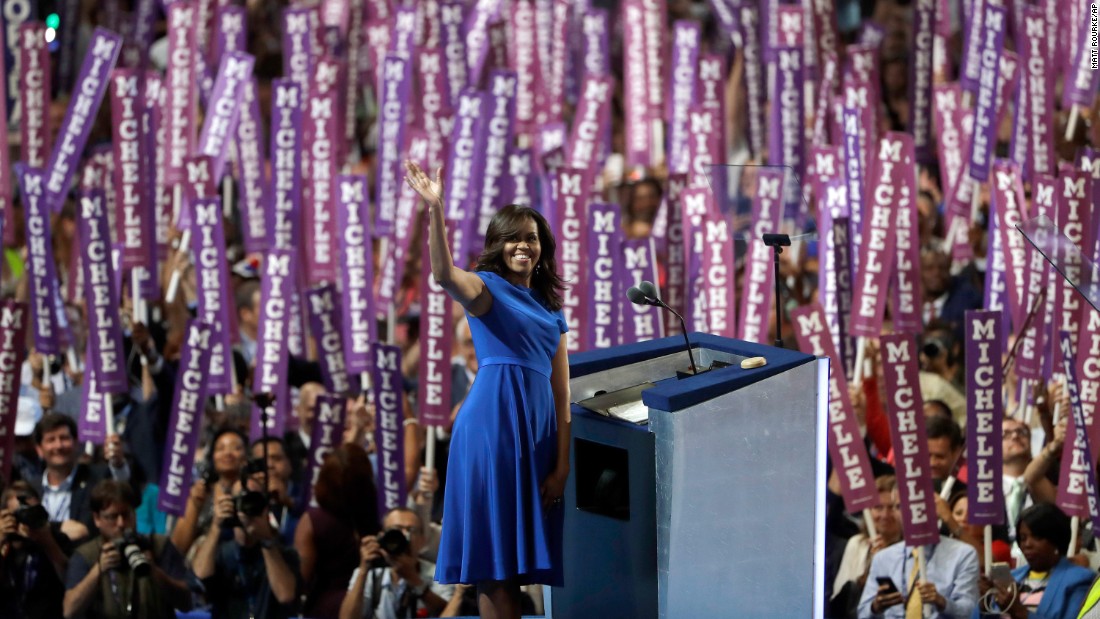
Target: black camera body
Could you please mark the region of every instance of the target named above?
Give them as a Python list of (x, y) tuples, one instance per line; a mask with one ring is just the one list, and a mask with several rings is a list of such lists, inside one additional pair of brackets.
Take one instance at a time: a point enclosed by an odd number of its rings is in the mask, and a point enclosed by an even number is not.
[[(234, 509), (248, 517), (253, 518), (260, 516), (269, 505), (270, 498), (267, 492), (242, 489), (234, 498)], [(241, 471), (241, 479), (244, 483), (255, 474), (267, 471), (264, 459), (253, 458), (248, 461)], [(235, 514), (223, 521), (222, 526), (226, 528), (231, 528), (243, 526), (239, 518)]]
[(152, 548), (152, 543), (149, 538), (127, 529), (114, 541), (115, 547), (119, 550), (126, 562), (126, 566), (133, 572), (135, 576), (141, 577), (149, 575), (152, 567), (144, 553)]
[[(410, 552), (410, 541), (405, 532), (400, 529), (392, 528), (384, 531), (377, 539), (380, 547), (391, 557), (396, 557)], [(384, 568), (390, 566), (384, 557), (377, 557), (371, 564), (371, 568)]]
[(48, 524), (49, 518), (46, 508), (40, 504), (36, 505), (28, 505), (26, 496), (20, 495), (18, 499), (21, 505), (14, 511), (13, 515), (18, 523), (27, 526), (30, 530), (38, 529)]

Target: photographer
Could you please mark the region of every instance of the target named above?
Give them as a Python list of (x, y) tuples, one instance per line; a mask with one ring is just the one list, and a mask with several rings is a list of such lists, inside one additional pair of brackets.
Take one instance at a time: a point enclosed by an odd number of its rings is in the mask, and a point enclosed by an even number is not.
[[(299, 587), (297, 554), (281, 542), (269, 510), (269, 496), (259, 491), (264, 485), (250, 476), (246, 476), (249, 492), (220, 496), (214, 508), (214, 525), (200, 543), (193, 562), (194, 574), (203, 582), (207, 599), (212, 605), (212, 618), (261, 617), (273, 619), (292, 616)], [(232, 528), (232, 537), (226, 539), (219, 531)]]
[(352, 575), (348, 590), (340, 609), (340, 619), (399, 619), (421, 616), (418, 611), (425, 608), (429, 616), (438, 616), (454, 594), (454, 586), (437, 584), (433, 580), (435, 565), (418, 557), (423, 545), (423, 523), (414, 511), (398, 507), (387, 513), (383, 520), (383, 531), (380, 535), (363, 537), (360, 547), (360, 565)]
[(134, 617), (153, 618), (175, 617), (174, 609), (189, 610), (191, 605), (190, 592), (185, 581), (186, 569), (178, 550), (163, 536), (157, 535), (147, 538), (134, 534), (135, 512), (138, 503), (135, 492), (124, 482), (104, 480), (92, 490), (90, 499), (92, 514), (100, 535), (76, 549), (71, 559), (67, 573), (64, 612), (65, 617), (112, 618)]
[(48, 514), (27, 482), (16, 481), (0, 495), (0, 617), (19, 619), (25, 617), (58, 617), (62, 612), (61, 602), (65, 589), (63, 581), (69, 560), (66, 551), (72, 551), (67, 537), (61, 533), (59, 525), (49, 523)]

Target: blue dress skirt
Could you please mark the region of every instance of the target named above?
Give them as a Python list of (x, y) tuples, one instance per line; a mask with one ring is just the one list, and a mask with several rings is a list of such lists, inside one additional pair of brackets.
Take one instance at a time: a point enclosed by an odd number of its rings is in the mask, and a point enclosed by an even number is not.
[(557, 464), (557, 421), (550, 379), (552, 359), (567, 328), (562, 312), (548, 310), (537, 291), (512, 284), (492, 272), (477, 272), (494, 298), (490, 310), (480, 317), (468, 317), (480, 369), (459, 412), (452, 431), (436, 579), (439, 583), (475, 583), (488, 580), (509, 580), (523, 584), (562, 585), (561, 558), (562, 508), (542, 509), (539, 487)]

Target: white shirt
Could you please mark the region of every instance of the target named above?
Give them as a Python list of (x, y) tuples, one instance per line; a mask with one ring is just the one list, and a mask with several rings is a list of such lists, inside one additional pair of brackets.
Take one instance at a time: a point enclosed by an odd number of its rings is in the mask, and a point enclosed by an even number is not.
[(68, 477), (57, 486), (50, 485), (48, 481), (48, 471), (44, 471), (42, 475), (42, 485), (43, 491), (42, 504), (47, 510), (50, 522), (63, 522), (70, 519), (72, 493), (71, 490), (76, 471), (76, 466), (74, 466)]
[[(393, 571), (389, 568), (377, 568), (371, 570), (367, 575), (363, 593), (363, 612), (361, 616), (365, 619), (372, 617), (371, 611), (375, 609), (375, 604), (373, 598), (375, 579), (381, 573), (377, 611), (373, 616), (377, 619), (400, 619), (397, 614), (399, 604), (409, 585), (403, 580), (399, 579), (395, 585), (392, 581), (392, 575)], [(454, 586), (436, 583), (432, 577), (435, 571), (435, 565), (422, 559), (418, 561), (421, 579), (429, 584), (430, 590), (445, 601), (449, 601), (454, 594)], [(358, 566), (351, 576), (349, 583), (349, 592), (359, 576)], [(416, 607), (423, 608), (423, 600), (417, 600)]]

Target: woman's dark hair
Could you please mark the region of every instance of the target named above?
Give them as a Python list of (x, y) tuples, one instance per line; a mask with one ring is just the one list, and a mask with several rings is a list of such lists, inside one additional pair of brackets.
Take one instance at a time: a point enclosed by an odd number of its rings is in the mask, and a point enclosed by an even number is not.
[(1058, 549), (1063, 556), (1069, 556), (1067, 552), (1071, 534), (1071, 527), (1070, 518), (1059, 508), (1055, 504), (1045, 502), (1036, 504), (1024, 510), (1020, 515), (1017, 522), (1017, 531), (1025, 524), (1033, 537), (1048, 541)]
[(523, 224), (528, 220), (532, 220), (536, 223), (540, 246), (540, 257), (531, 279), (531, 287), (541, 295), (546, 306), (553, 311), (561, 309), (563, 303), (562, 292), (566, 288), (556, 269), (556, 242), (547, 221), (538, 211), (526, 206), (511, 204), (502, 208), (493, 216), (486, 231), (485, 248), (477, 260), (476, 271), (489, 271), (503, 277), (507, 271), (502, 258), (505, 243), (517, 237)]
[(206, 463), (210, 471), (214, 471), (214, 460), (215, 448), (218, 441), (222, 436), (231, 434), (237, 436), (240, 440), (247, 460), (249, 448), (249, 443), (247, 437), (239, 430), (231, 426), (223, 426), (215, 431), (206, 452)]
[(314, 496), (319, 506), (351, 526), (361, 535), (373, 534), (379, 530), (379, 518), (373, 470), (366, 449), (354, 444), (345, 444), (326, 455), (314, 488)]

